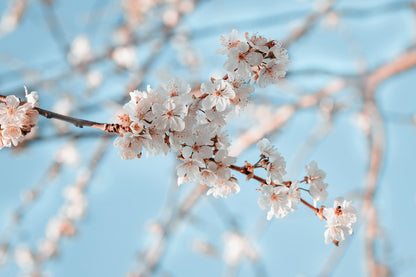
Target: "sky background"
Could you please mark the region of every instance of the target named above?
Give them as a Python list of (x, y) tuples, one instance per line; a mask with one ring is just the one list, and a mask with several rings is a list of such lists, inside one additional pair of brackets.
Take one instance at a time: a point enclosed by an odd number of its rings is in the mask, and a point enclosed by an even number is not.
[[(167, 249), (155, 276), (227, 276), (235, 273), (239, 276), (319, 276), (336, 249), (334, 245), (324, 245), (325, 224), (304, 206), (300, 205), (297, 211), (282, 219), (266, 220), (266, 213), (257, 206), (257, 184), (237, 175), (240, 182), (241, 192), (226, 199), (201, 198), (185, 220), (170, 235)], [(61, 241), (59, 257), (46, 263), (42, 269), (54, 276), (123, 276), (142, 265), (136, 263), (140, 253), (153, 242), (152, 223), (164, 221), (167, 215), (165, 207), (169, 201), (181, 201), (194, 188), (195, 184), (184, 184), (178, 189), (173, 178), (176, 164), (175, 154), (124, 161), (110, 144), (87, 186), (88, 209), (86, 216), (77, 223), (77, 236)], [(72, 69), (60, 43), (67, 44), (82, 33), (88, 36), (94, 53), (102, 53), (113, 41), (115, 27), (124, 21), (119, 1), (80, 1), (55, 1), (54, 10), (64, 34), (62, 41), (55, 39), (46, 23), (51, 10), (40, 1), (30, 1), (18, 29), (0, 37), (0, 95), (23, 95), (23, 85), (39, 92), (41, 108), (51, 109), (58, 100), (71, 95), (72, 116), (103, 122), (111, 121), (118, 106), (116, 102), (126, 91), (126, 83), (136, 76), (134, 71), (117, 69), (112, 63), (105, 60), (90, 66), (104, 74), (104, 81), (92, 94), (86, 93), (85, 72)], [(370, 73), (416, 45), (416, 12), (409, 0), (369, 1), (347, 0), (337, 2), (332, 13), (319, 19), (309, 32), (288, 47), (291, 62), (286, 82), (263, 89), (257, 87), (252, 99), (256, 106), (265, 105), (273, 111), (283, 105), (293, 103), (306, 93), (315, 93), (336, 78), (352, 79), (365, 67)], [(385, 123), (386, 142), (383, 162), (374, 202), (377, 209), (380, 231), (376, 245), (376, 258), (389, 268), (394, 276), (416, 276), (416, 215), (416, 188), (413, 174), (416, 154), (416, 129), (412, 117), (416, 114), (415, 67), (389, 79), (378, 87), (375, 98)], [(334, 115), (328, 132), (309, 147), (310, 134), (318, 133), (324, 119), (318, 107), (299, 110), (283, 128), (267, 136), (287, 160), (289, 177), (302, 180), (305, 165), (314, 159), (326, 173), (329, 195), (326, 205), (331, 206), (337, 196), (353, 199), (355, 207), (361, 206), (368, 161), (368, 147), (365, 134), (359, 124), (362, 101), (357, 86), (349, 85), (320, 105), (343, 105)], [(154, 88), (170, 76), (178, 76), (189, 82), (198, 83), (225, 72), (222, 66), (226, 58), (215, 54), (219, 36), (228, 33), (234, 28), (241, 32), (258, 33), (269, 38), (285, 40), (307, 15), (311, 15), (325, 1), (212, 1), (199, 2), (193, 11), (185, 16), (178, 29), (191, 33), (189, 44), (200, 60), (200, 67), (186, 68), (180, 64), (177, 44), (167, 41), (164, 49), (152, 64), (139, 89), (144, 89), (148, 83)], [(11, 214), (21, 201), (22, 192), (41, 182), (46, 186), (40, 196), (27, 212), (9, 242), (12, 248), (25, 243), (34, 249), (44, 233), (47, 223), (63, 203), (62, 191), (67, 186), (73, 184), (82, 168), (87, 165), (99, 143), (100, 132), (69, 127), (69, 131), (79, 134), (86, 132), (94, 135), (77, 140), (76, 145), (82, 158), (79, 165), (62, 167), (58, 177), (50, 181), (42, 177), (47, 171), (57, 152), (68, 141), (68, 137), (55, 137), (56, 129), (46, 118), (40, 118), (38, 131), (44, 138), (19, 151), (3, 148), (0, 153), (0, 233), (9, 227)], [(342, 256), (334, 268), (331, 276), (365, 276), (365, 222), (359, 217), (354, 234), (341, 249)], [(256, 246), (260, 258), (257, 264), (244, 259), (234, 272), (223, 262), (224, 235), (231, 230), (238, 230)], [(150, 39), (135, 47), (139, 65), (143, 67), (161, 33), (149, 31), (158, 24), (157, 19), (150, 19), (148, 25), (138, 26), (136, 32), (140, 35), (150, 34)], [(248, 109), (230, 121), (229, 131), (232, 142), (244, 130), (260, 123)], [(22, 273), (11, 257), (0, 269), (0, 276), (18, 276)], [(211, 257), (194, 251), (195, 241), (204, 241), (217, 250), (217, 256)], [(242, 166), (245, 160), (255, 162), (259, 153), (253, 145), (238, 157), (237, 164)], [(0, 1), (0, 15), (5, 14), (11, 1)]]

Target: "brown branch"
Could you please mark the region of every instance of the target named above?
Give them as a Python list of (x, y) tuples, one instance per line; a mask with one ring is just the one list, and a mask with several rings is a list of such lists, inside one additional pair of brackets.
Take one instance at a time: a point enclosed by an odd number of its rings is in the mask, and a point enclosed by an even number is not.
[(374, 94), (377, 88), (382, 82), (391, 77), (399, 73), (407, 70), (413, 68), (416, 64), (416, 50), (415, 50), (405, 52), (394, 60), (383, 66), (378, 69), (369, 75), (366, 84), (367, 89), (366, 91), (366, 95), (370, 94)]
[[(33, 108), (38, 111), (39, 115), (49, 119), (55, 119), (63, 121), (70, 123), (79, 128), (88, 127), (94, 128), (105, 132), (118, 134), (121, 130), (125, 130), (125, 128), (119, 124), (100, 123), (96, 122), (72, 117), (64, 115), (50, 111), (37, 107)], [(6, 102), (6, 96), (0, 95), (0, 102)]]
[(368, 169), (365, 183), (366, 189), (364, 196), (364, 202), (361, 209), (362, 213), (366, 214), (367, 218), (366, 226), (366, 237), (365, 244), (368, 275), (373, 277), (384, 276), (388, 270), (386, 266), (377, 262), (375, 253), (378, 225), (376, 217), (377, 213), (376, 208), (373, 202), (377, 191), (381, 170), (383, 165), (385, 148), (385, 126), (384, 119), (375, 100), (374, 96), (379, 85), (384, 81), (395, 75), (412, 68), (416, 65), (416, 51), (412, 50), (404, 53), (391, 62), (381, 67), (368, 76), (363, 93), (365, 101), (363, 108), (363, 113), (368, 117), (369, 125), (369, 132), (367, 135), (367, 139), (369, 147), (369, 154)]
[[(252, 173), (248, 171), (245, 167), (241, 167), (233, 165), (230, 165), (229, 168), (236, 171), (248, 176), (250, 175), (250, 178), (254, 179), (259, 182), (263, 184), (267, 184), (266, 180), (265, 179), (255, 175), (252, 175)], [(303, 199), (301, 198), (300, 197), (300, 201), (315, 212), (318, 217), (321, 217), (318, 214), (320, 210), (312, 205)]]

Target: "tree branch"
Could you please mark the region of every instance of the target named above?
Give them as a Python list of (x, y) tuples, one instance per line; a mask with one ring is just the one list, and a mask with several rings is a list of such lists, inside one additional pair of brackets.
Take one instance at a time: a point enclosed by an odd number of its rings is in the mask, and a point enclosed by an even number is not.
[[(70, 123), (79, 128), (88, 127), (94, 128), (108, 133), (112, 133), (119, 134), (121, 130), (124, 130), (125, 128), (119, 124), (101, 123), (96, 122), (77, 118), (64, 115), (47, 110), (37, 107), (33, 108), (38, 111), (39, 115), (49, 119), (55, 119), (63, 121)], [(6, 96), (0, 95), (0, 102), (6, 102)]]

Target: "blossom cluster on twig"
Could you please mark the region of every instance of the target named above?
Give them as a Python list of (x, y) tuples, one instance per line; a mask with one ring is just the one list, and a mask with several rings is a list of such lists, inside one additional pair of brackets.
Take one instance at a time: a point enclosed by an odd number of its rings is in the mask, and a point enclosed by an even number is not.
[[(328, 196), (326, 189), (328, 184), (323, 182), (327, 174), (321, 169), (320, 169), (315, 161), (310, 162), (305, 168), (306, 172), (306, 176), (300, 181), (284, 181), (286, 163), (284, 159), (281, 155), (270, 143), (267, 139), (263, 139), (256, 144), (261, 152), (259, 161), (253, 165), (246, 163), (244, 167), (248, 178), (254, 178), (254, 168), (262, 168), (266, 170), (266, 180), (257, 180), (262, 182), (261, 186), (259, 190), (262, 194), (258, 199), (258, 203), (261, 209), (268, 209), (267, 218), (269, 220), (274, 217), (279, 218), (285, 217), (290, 213), (297, 209), (297, 204), (301, 201), (309, 207), (313, 209), (320, 218), (327, 220), (325, 235), (325, 242), (329, 243), (333, 242), (337, 245), (344, 240), (346, 234), (352, 235), (352, 224), (356, 222), (356, 211), (352, 205), (352, 201), (347, 201), (340, 197), (334, 200), (334, 208), (328, 208), (323, 205), (320, 209), (316, 208), (317, 202), (325, 202)], [(313, 207), (301, 198), (301, 191), (307, 191), (314, 201)], [(302, 184), (309, 185), (309, 189), (301, 187)]]
[(26, 102), (21, 102), (16, 96), (12, 95), (5, 97), (5, 99), (0, 99), (0, 149), (6, 147), (17, 146), (24, 138), (38, 122), (38, 111), (34, 108), (38, 106), (38, 95), (34, 91), (28, 94), (26, 90)]
[[(37, 93), (27, 94), (27, 102), (22, 102), (15, 96), (7, 96), (0, 105), (0, 123), (3, 144), (7, 146), (16, 145), (29, 130), (34, 127), (38, 119), (38, 110), (43, 116), (55, 118), (69, 122), (79, 127), (88, 126), (121, 135), (114, 140), (114, 146), (119, 147), (121, 158), (126, 159), (140, 158), (144, 148), (149, 155), (167, 154), (174, 151), (181, 162), (177, 167), (178, 186), (188, 181), (208, 186), (207, 195), (211, 194), (215, 197), (227, 197), (240, 191), (238, 180), (231, 174), (232, 170), (245, 174), (249, 180), (253, 178), (261, 183), (259, 190), (261, 195), (257, 201), (261, 209), (269, 209), (267, 219), (284, 217), (297, 208), (297, 204), (301, 202), (313, 210), (322, 219), (326, 219), (328, 228), (325, 234), (325, 241), (337, 244), (345, 238), (345, 234), (352, 234), (352, 225), (356, 220), (355, 211), (350, 202), (340, 198), (336, 199), (334, 208), (316, 207), (317, 202), (324, 202), (328, 195), (326, 190), (327, 184), (323, 182), (325, 174), (314, 161), (306, 167), (307, 176), (301, 181), (285, 181), (286, 163), (281, 154), (265, 138), (256, 144), (261, 152), (259, 161), (253, 164), (246, 162), (244, 167), (235, 166), (236, 158), (229, 155), (230, 143), (225, 129), (229, 116), (234, 112), (239, 112), (249, 101), (249, 97), (255, 90), (254, 84), (263, 87), (276, 83), (285, 76), (289, 61), (287, 52), (279, 41), (269, 39), (256, 35), (240, 35), (235, 29), (229, 34), (220, 37), (221, 48), (216, 53), (226, 55), (227, 59), (223, 66), (227, 73), (221, 78), (212, 78), (195, 89), (178, 77), (153, 89), (149, 85), (146, 91), (134, 91), (130, 93), (130, 101), (124, 105), (123, 111), (118, 114), (116, 124), (104, 124), (67, 117), (38, 108)], [(300, 195), (301, 190), (307, 191), (313, 199), (314, 205), (309, 204)], [(266, 179), (254, 175), (255, 168), (263, 168), (266, 172)], [(302, 183), (309, 185), (309, 189), (300, 187)]]
[(178, 158), (183, 162), (177, 167), (178, 185), (187, 182), (194, 182), (207, 184), (210, 188), (207, 194), (212, 194), (216, 197), (227, 197), (232, 193), (237, 193), (240, 189), (236, 178), (232, 176), (229, 166), (235, 162), (235, 158), (228, 156), (229, 140), (224, 128), (231, 112), (241, 109), (248, 101), (248, 96), (254, 92), (253, 82), (263, 87), (270, 83), (275, 83), (285, 75), (289, 61), (287, 53), (280, 42), (255, 35), (250, 37), (247, 33), (244, 37), (239, 36), (238, 31), (234, 30), (229, 35), (220, 37), (221, 48), (217, 52), (229, 56), (224, 66), (228, 73), (222, 78), (213, 78), (209, 81), (202, 83), (199, 90), (191, 90), (190, 85), (177, 78), (172, 79), (165, 85), (161, 85), (154, 89), (148, 87), (146, 91), (135, 91), (130, 93), (131, 100), (124, 105), (123, 112), (118, 115), (118, 123), (123, 127), (119, 137), (115, 140), (114, 145), (120, 148), (120, 153), (123, 158), (130, 159), (141, 156), (144, 147), (150, 155), (165, 154), (171, 151), (179, 152)]

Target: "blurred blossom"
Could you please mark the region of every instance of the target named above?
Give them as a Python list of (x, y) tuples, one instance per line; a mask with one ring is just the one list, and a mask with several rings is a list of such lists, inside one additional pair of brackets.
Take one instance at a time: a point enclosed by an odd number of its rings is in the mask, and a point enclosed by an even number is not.
[(75, 65), (77, 65), (85, 63), (88, 61), (92, 58), (92, 51), (90, 42), (89, 38), (85, 35), (78, 35), (72, 42), (68, 57), (69, 62)]
[(138, 61), (135, 47), (131, 46), (126, 46), (128, 47), (119, 47), (114, 50), (112, 54), (112, 57), (115, 63), (120, 67), (126, 69), (134, 69), (138, 67)]
[(61, 148), (56, 157), (56, 161), (63, 164), (74, 167), (78, 165), (80, 163), (81, 159), (81, 155), (76, 146), (73, 142), (70, 142), (66, 144)]
[(252, 261), (258, 260), (258, 252), (255, 245), (251, 242), (245, 237), (238, 233), (234, 232), (228, 232), (224, 234), (223, 238), (225, 245), (224, 244), (223, 258), (226, 263), (231, 266), (234, 266), (242, 262), (242, 259), (246, 258)]
[(24, 245), (20, 245), (16, 248), (15, 253), (15, 260), (18, 266), (23, 269), (28, 269), (30, 270), (35, 264), (35, 257), (33, 253), (28, 246)]
[(86, 76), (87, 85), (89, 89), (94, 89), (100, 86), (103, 80), (103, 75), (101, 71), (97, 70), (89, 70)]

